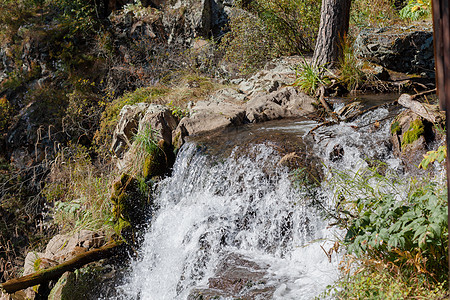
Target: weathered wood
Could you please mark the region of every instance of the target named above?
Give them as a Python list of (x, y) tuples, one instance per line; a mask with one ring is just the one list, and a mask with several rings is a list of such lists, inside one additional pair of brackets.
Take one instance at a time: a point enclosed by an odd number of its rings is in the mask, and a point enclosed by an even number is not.
[(349, 26), (351, 0), (322, 0), (321, 16), (319, 30), (313, 57), (314, 66), (321, 66), (334, 67), (339, 63), (339, 59), (342, 57), (343, 51), (343, 47)]
[(445, 120), (445, 113), (440, 111), (438, 105), (432, 105), (413, 100), (415, 97), (415, 95), (412, 96), (408, 94), (402, 94), (398, 99), (398, 103), (404, 107), (408, 108), (416, 114), (432, 123), (439, 123)]
[(73, 271), (89, 263), (113, 256), (125, 245), (123, 242), (112, 242), (100, 248), (88, 251), (77, 256), (65, 262), (53, 267), (46, 269), (18, 278), (9, 280), (1, 284), (0, 288), (7, 293), (11, 294), (17, 291), (40, 284), (46, 283), (51, 280), (56, 280), (66, 272), (69, 271)]

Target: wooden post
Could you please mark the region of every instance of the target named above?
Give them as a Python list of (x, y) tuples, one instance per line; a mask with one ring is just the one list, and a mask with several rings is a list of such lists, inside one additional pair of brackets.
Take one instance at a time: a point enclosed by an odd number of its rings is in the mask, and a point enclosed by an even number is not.
[[(437, 88), (441, 109), (446, 111), (446, 126), (447, 160), (447, 179), (448, 195), (450, 195), (450, 183), (449, 179), (450, 171), (449, 142), (450, 134), (449, 136), (450, 102), (450, 15), (449, 0), (433, 0), (432, 3), (433, 18), (434, 40), (436, 75)], [(450, 238), (449, 240), (449, 258), (450, 256)], [(448, 204), (449, 217), (450, 215), (450, 206)], [(449, 233), (450, 231), (450, 218), (449, 220)], [(449, 261), (449, 273), (450, 271), (450, 259)]]

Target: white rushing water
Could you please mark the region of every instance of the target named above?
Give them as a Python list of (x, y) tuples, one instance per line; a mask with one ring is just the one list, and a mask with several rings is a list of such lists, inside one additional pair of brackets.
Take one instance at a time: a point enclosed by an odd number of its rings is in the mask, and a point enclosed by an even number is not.
[(222, 162), (216, 162), (201, 153), (193, 143), (184, 147), (177, 160), (172, 177), (165, 180), (159, 186), (156, 199), (159, 208), (145, 237), (139, 260), (134, 262), (128, 282), (118, 289), (125, 299), (186, 299), (192, 287), (206, 285), (222, 257), (231, 253), (247, 258), (265, 267), (264, 283), (274, 288), (274, 299), (311, 299), (337, 278), (337, 258), (330, 262), (321, 247), (328, 250), (332, 245), (333, 237), (315, 209), (300, 193), (292, 188), (286, 169), (276, 166), (280, 158), (272, 148), (262, 145), (255, 146), (250, 155), (239, 156), (237, 151)]
[[(145, 235), (145, 240), (126, 280), (117, 290), (121, 299), (146, 299), (153, 300), (176, 299), (194, 299), (195, 291), (207, 291), (217, 287), (216, 281), (228, 282), (226, 276), (220, 277), (219, 270), (224, 269), (223, 262), (232, 256), (235, 266), (230, 267), (227, 272), (246, 272), (251, 277), (256, 271), (259, 275), (241, 289), (234, 289), (233, 293), (217, 292), (221, 299), (235, 299), (240, 296), (252, 295), (249, 299), (314, 299), (338, 278), (339, 257), (334, 254), (329, 258), (324, 252), (333, 246), (337, 232), (328, 229), (315, 202), (320, 201), (326, 206), (331, 200), (331, 193), (319, 190), (311, 197), (292, 187), (288, 170), (278, 164), (281, 158), (273, 148), (265, 145), (255, 145), (250, 149), (235, 148), (229, 158), (212, 158), (205, 154), (194, 144), (186, 144), (178, 155), (172, 176), (159, 183), (154, 201), (158, 208)], [(389, 121), (383, 121), (375, 128), (369, 126), (373, 120), (380, 120), (387, 117), (388, 111), (381, 109), (364, 116), (354, 124), (342, 124), (316, 132), (314, 150), (319, 154), (327, 166), (352, 169), (361, 167), (367, 157), (376, 156), (389, 160), (389, 145), (379, 143), (387, 139)], [(344, 149), (337, 161), (330, 156), (337, 144)], [(250, 262), (260, 267), (246, 267)], [(260, 293), (267, 288), (271, 293)], [(363, 128), (355, 131), (355, 125)]]

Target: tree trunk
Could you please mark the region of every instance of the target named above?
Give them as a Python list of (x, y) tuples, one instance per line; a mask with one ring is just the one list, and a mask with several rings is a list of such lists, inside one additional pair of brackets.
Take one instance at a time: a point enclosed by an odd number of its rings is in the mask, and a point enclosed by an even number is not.
[(321, 17), (318, 35), (313, 60), (315, 66), (319, 66), (336, 67), (338, 64), (340, 59), (343, 54), (343, 44), (348, 31), (351, 0), (322, 0)]

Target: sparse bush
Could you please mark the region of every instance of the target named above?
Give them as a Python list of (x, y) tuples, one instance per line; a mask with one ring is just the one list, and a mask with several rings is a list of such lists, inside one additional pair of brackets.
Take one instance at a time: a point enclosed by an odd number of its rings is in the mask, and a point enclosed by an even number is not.
[(312, 51), (314, 47), (316, 34), (319, 25), (320, 9), (320, 3), (316, 1), (282, 0), (277, 0), (263, 1), (257, 0), (250, 3), (246, 8), (247, 10), (238, 10), (232, 15), (229, 24), (230, 31), (226, 34), (222, 40), (221, 48), (225, 53), (225, 59), (237, 66), (238, 71), (246, 74), (254, 71), (272, 58), (284, 55), (289, 55)]
[(390, 25), (398, 19), (398, 14), (395, 8), (394, 1), (392, 0), (357, 0), (352, 2), (350, 21), (352, 24), (359, 28), (372, 27), (381, 27)]
[(264, 23), (269, 32), (272, 36), (275, 42), (275, 46), (282, 55), (286, 55), (297, 54), (305, 52), (312, 52), (314, 49), (317, 32), (320, 20), (320, 1), (308, 0), (257, 0), (251, 2), (249, 6), (250, 11), (254, 12)]
[(11, 118), (12, 108), (9, 102), (6, 98), (7, 97), (3, 97), (1, 98), (0, 99), (0, 132), (4, 131), (7, 127), (9, 124)]

